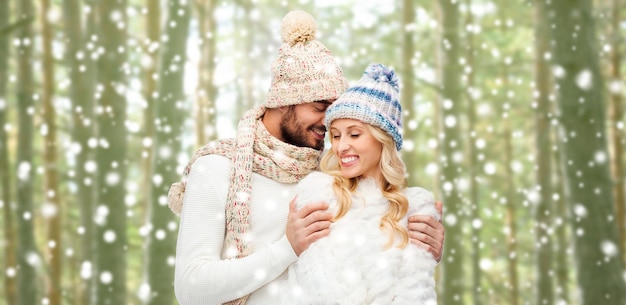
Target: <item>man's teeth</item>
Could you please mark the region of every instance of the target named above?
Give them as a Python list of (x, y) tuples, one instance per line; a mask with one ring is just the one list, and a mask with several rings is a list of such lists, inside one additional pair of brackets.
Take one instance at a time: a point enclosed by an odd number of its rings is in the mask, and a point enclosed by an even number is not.
[(354, 161), (358, 158), (356, 156), (353, 156), (349, 157), (341, 158), (342, 163), (349, 163)]
[(313, 129), (313, 132), (317, 133), (318, 135), (323, 136), (325, 135), (325, 131), (321, 130)]

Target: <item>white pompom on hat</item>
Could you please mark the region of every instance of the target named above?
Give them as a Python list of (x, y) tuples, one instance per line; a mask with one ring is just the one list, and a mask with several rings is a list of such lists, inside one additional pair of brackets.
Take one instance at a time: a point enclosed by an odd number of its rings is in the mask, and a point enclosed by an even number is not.
[(348, 83), (341, 69), (338, 65), (332, 53), (320, 42), (316, 40), (317, 26), (315, 19), (309, 14), (303, 11), (297, 10), (287, 13), (281, 23), (281, 36), (283, 43), (271, 67), (272, 79), (264, 106), (270, 108), (307, 103), (326, 100), (334, 100), (347, 89)]

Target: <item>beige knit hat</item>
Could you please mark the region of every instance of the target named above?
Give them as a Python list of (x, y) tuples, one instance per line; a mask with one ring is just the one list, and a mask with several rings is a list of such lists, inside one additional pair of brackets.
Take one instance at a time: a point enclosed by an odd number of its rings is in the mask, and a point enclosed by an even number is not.
[(348, 83), (332, 54), (322, 43), (315, 39), (317, 26), (313, 17), (304, 11), (296, 10), (286, 14), (281, 23), (281, 37), (284, 43), (279, 50), (278, 56), (272, 64), (272, 80), (264, 106), (270, 108), (307, 103), (317, 101), (335, 99), (348, 88)]

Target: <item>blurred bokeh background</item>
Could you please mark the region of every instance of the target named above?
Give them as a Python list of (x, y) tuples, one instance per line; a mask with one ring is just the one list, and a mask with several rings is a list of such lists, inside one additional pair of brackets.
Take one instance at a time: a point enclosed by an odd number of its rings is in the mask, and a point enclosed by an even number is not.
[(318, 21), (318, 38), (335, 54), (348, 79), (355, 82), (368, 64), (376, 62), (392, 66), (401, 78), (401, 99), (405, 111), (403, 156), (410, 173), (408, 183), (431, 189), (444, 204), (445, 254), (437, 269), (439, 304), (626, 304), (624, 153), (624, 47), (626, 2), (618, 0), (436, 0), (303, 0), (297, 1), (245, 0), (0, 0), (0, 177), (2, 287), (0, 299), (4, 304), (176, 304), (172, 282), (178, 219), (166, 205), (167, 190), (180, 176), (194, 149), (218, 137), (232, 137), (242, 112), (263, 102), (270, 80), (270, 65), (281, 44), (279, 32), (281, 18), (293, 8), (310, 12)]

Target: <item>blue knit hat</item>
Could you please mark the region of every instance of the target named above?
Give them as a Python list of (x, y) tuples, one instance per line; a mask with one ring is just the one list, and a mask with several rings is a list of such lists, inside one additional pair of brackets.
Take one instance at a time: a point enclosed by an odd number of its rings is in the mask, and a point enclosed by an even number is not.
[(401, 132), (402, 124), (402, 109), (399, 99), (399, 81), (394, 71), (381, 64), (373, 64), (368, 66), (360, 80), (346, 91), (327, 109), (324, 123), (328, 129), (334, 120), (343, 118), (354, 119), (380, 128), (386, 132), (394, 139), (397, 151), (401, 149), (403, 141)]

